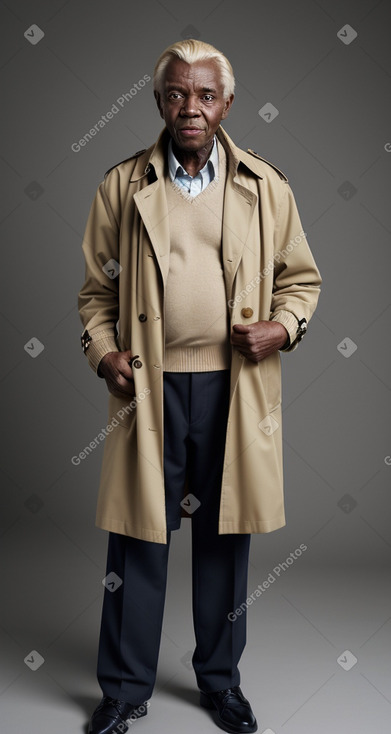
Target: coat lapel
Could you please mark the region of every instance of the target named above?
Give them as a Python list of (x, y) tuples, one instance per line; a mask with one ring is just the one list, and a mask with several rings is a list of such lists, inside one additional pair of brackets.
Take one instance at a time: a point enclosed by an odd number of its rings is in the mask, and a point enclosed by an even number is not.
[(224, 273), (226, 285), (227, 301), (233, 298), (233, 285), (235, 276), (241, 260), (246, 243), (251, 220), (257, 199), (256, 195), (240, 186), (228, 175), (226, 186), (224, 201), (224, 208), (225, 214), (223, 219), (222, 236), (222, 252)]
[(227, 177), (225, 190), (222, 235), (222, 254), (227, 296), (227, 300), (232, 299), (234, 279), (241, 260), (244, 248), (246, 244), (251, 221), (258, 197), (246, 187), (239, 183), (237, 170), (241, 159), (236, 153), (240, 152), (223, 129), (219, 127), (216, 135), (226, 150), (228, 161)]
[[(228, 162), (227, 177), (224, 200), (224, 209), (222, 233), (222, 253), (227, 299), (232, 298), (234, 280), (246, 243), (253, 212), (257, 202), (257, 195), (239, 182), (237, 169), (241, 161), (241, 152), (220, 125), (217, 131), (217, 136), (226, 151)], [(142, 177), (153, 167), (156, 175), (156, 180), (143, 188), (134, 195), (134, 200), (147, 231), (159, 265), (164, 286), (166, 282), (169, 268), (170, 239), (169, 220), (164, 178), (164, 169), (168, 139), (168, 130), (164, 128), (152, 149)], [(140, 165), (146, 163), (140, 160)]]
[(156, 180), (144, 187), (134, 195), (134, 200), (150, 239), (161, 273), (164, 286), (167, 278), (169, 267), (170, 239), (168, 210), (165, 190), (164, 171), (165, 161), (168, 139), (168, 130), (164, 128), (155, 144), (152, 148), (144, 171), (144, 175), (154, 169)]
[(165, 285), (168, 273), (169, 265), (170, 241), (169, 223), (167, 203), (163, 178), (154, 182), (134, 195), (134, 199), (150, 239), (162, 276), (164, 286)]

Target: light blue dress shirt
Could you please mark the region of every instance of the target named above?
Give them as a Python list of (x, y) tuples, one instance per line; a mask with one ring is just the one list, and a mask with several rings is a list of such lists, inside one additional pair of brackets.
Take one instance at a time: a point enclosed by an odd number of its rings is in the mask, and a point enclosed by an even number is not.
[(173, 152), (172, 139), (170, 139), (168, 147), (168, 166), (170, 179), (180, 186), (185, 192), (194, 197), (202, 192), (214, 178), (218, 176), (218, 158), (217, 139), (214, 135), (214, 141), (211, 153), (205, 165), (196, 176), (191, 177), (178, 161)]

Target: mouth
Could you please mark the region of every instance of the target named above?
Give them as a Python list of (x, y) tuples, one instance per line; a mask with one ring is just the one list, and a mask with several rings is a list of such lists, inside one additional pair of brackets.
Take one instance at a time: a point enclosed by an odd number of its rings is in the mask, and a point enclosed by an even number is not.
[(187, 136), (195, 136), (200, 134), (203, 132), (201, 128), (193, 127), (185, 127), (187, 128), (182, 128), (177, 131), (179, 134)]

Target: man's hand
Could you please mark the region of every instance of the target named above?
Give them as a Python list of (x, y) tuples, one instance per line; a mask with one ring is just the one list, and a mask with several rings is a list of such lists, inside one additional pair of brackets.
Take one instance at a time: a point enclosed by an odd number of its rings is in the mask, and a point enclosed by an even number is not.
[(247, 325), (243, 324), (234, 324), (231, 336), (231, 343), (237, 348), (240, 353), (253, 362), (258, 362), (276, 351), (284, 345), (289, 334), (287, 330), (280, 322), (263, 320), (253, 323)]
[(134, 381), (132, 370), (128, 363), (133, 355), (130, 349), (126, 351), (112, 352), (107, 353), (101, 360), (98, 368), (100, 373), (105, 379), (109, 392), (116, 397), (123, 398), (134, 397), (135, 394)]

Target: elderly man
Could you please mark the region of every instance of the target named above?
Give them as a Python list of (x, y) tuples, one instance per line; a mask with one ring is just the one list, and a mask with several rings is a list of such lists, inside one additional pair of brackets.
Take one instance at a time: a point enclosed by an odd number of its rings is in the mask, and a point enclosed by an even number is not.
[(97, 671), (103, 698), (90, 719), (90, 734), (127, 731), (129, 724), (147, 713), (155, 681), (162, 626), (171, 531), (180, 527), (182, 517), (191, 517), (193, 616), (196, 645), (192, 660), (202, 707), (210, 709), (218, 726), (228, 732), (256, 732), (257, 723), (249, 702), (241, 692), (238, 664), (246, 642), (247, 574), (251, 533), (267, 533), (285, 526), (282, 468), (280, 352), (295, 351), (316, 307), (322, 280), (306, 240), (287, 176), (254, 152), (239, 149), (219, 124), (228, 116), (234, 97), (234, 76), (228, 59), (211, 45), (188, 39), (165, 49), (154, 70), (154, 95), (165, 126), (156, 143), (110, 169), (100, 184), (89, 214), (83, 246), (87, 273), (79, 297), (83, 349), (94, 372), (106, 381), (109, 393), (109, 410), (96, 518), (97, 526), (108, 531), (108, 550)]

